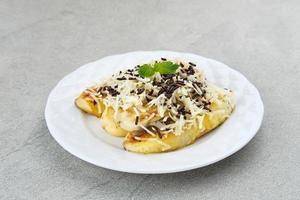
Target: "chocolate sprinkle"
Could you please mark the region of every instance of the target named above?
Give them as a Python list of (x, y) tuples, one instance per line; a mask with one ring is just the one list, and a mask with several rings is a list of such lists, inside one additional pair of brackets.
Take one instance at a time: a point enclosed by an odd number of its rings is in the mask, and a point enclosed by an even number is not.
[(103, 87), (99, 87), (96, 92), (99, 93), (101, 93), (103, 89)]
[(144, 92), (144, 89), (143, 88), (139, 88), (138, 87), (137, 92), (138, 95)]
[(187, 74), (190, 75), (194, 75), (195, 73), (195, 72), (192, 66), (189, 66), (188, 70), (187, 68)]
[(165, 92), (165, 89), (162, 87), (159, 91), (157, 95), (159, 96), (160, 95)]
[(137, 125), (138, 124), (139, 116), (136, 116), (135, 121), (135, 125)]
[(197, 65), (191, 62), (189, 62), (190, 65), (195, 66)]
[(105, 88), (108, 92), (110, 94), (113, 96), (116, 96), (120, 94), (117, 90), (114, 89), (110, 86), (106, 86)]
[(120, 78), (117, 78), (117, 80), (127, 80), (124, 76)]
[(182, 81), (177, 81), (176, 84), (183, 86), (186, 84)]
[(176, 75), (174, 74), (166, 74), (162, 75), (162, 78), (165, 79), (170, 79), (174, 77)]
[(150, 103), (151, 99), (147, 97), (145, 98), (148, 103), (149, 101)]

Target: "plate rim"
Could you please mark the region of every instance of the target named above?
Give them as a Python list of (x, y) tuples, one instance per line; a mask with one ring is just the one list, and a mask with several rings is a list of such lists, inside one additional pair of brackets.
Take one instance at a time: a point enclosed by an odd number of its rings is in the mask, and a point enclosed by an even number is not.
[[(186, 171), (199, 168), (210, 165), (226, 158), (232, 155), (246, 146), (255, 136), (258, 132), (262, 124), (264, 115), (264, 105), (259, 91), (255, 85), (251, 82), (240, 72), (234, 69), (223, 63), (213, 59), (204, 57), (193, 53), (175, 51), (161, 50), (156, 50), (152, 51), (134, 51), (123, 53), (110, 55), (102, 57), (101, 58), (83, 65), (72, 71), (59, 80), (57, 84), (53, 87), (49, 94), (47, 98), (44, 114), (45, 120), (50, 134), (61, 147), (72, 155), (84, 161), (92, 164), (99, 167), (116, 171), (123, 172), (139, 174), (163, 174), (179, 172)], [(251, 85), (257, 94), (258, 99), (257, 100), (261, 107), (261, 114), (259, 117), (260, 120), (252, 134), (247, 141), (240, 145), (238, 145), (230, 151), (209, 162), (196, 164), (192, 165), (186, 165), (173, 168), (169, 169), (159, 170), (161, 171), (155, 170), (146, 170), (140, 169), (132, 170), (116, 166), (99, 165), (95, 160), (86, 158), (73, 152), (67, 145), (54, 134), (55, 130), (54, 126), (48, 117), (48, 113), (49, 105), (50, 98), (54, 91), (67, 77), (76, 72), (80, 70), (88, 65), (95, 63), (100, 60), (110, 57), (119, 56), (123, 56), (127, 54), (140, 53), (154, 53), (152, 52), (159, 53), (157, 52), (164, 53), (173, 53), (190, 55), (203, 58), (215, 62), (220, 63), (236, 73), (247, 81), (247, 84)]]

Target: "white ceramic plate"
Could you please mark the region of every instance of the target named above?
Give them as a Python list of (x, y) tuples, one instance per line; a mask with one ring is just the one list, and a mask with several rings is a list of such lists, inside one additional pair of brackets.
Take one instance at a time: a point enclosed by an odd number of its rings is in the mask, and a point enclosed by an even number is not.
[[(47, 124), (51, 134), (62, 147), (72, 154), (86, 161), (101, 167), (119, 171), (135, 173), (168, 173), (188, 170), (205, 166), (216, 162), (229, 156), (237, 151), (247, 144), (254, 136), (258, 130), (262, 122), (264, 107), (258, 91), (243, 75), (238, 72), (219, 62), (196, 55), (187, 53), (182, 53), (166, 51), (152, 51), (146, 52), (134, 52), (106, 57), (92, 63), (86, 64), (63, 78), (52, 91), (49, 95), (45, 111), (45, 116)], [(128, 152), (122, 148), (122, 138), (115, 137), (108, 134), (102, 129), (99, 120), (82, 112), (74, 106), (74, 100), (85, 88), (121, 69), (130, 68), (138, 64), (149, 62), (154, 59), (159, 59), (162, 57), (173, 59), (180, 59), (194, 63), (204, 71), (208, 81), (222, 87), (230, 88), (234, 91), (236, 102), (236, 108), (232, 115), (224, 124), (205, 136), (199, 139), (193, 144), (176, 151), (165, 153), (146, 155)]]

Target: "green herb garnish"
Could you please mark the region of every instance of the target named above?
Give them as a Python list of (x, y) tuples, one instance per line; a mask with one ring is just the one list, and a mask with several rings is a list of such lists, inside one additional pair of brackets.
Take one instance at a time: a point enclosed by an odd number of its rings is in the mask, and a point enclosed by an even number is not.
[(160, 73), (161, 74), (175, 74), (176, 71), (179, 66), (178, 64), (170, 62), (171, 61), (162, 61), (164, 62), (159, 62), (154, 64), (154, 70)]
[(150, 77), (154, 75), (156, 73), (154, 72), (159, 72), (161, 74), (175, 74), (177, 69), (178, 69), (179, 65), (175, 63), (173, 63), (169, 61), (160, 61), (162, 62), (157, 62), (153, 64), (155, 65), (149, 64), (145, 64), (140, 67), (138, 71), (139, 75), (143, 77)]
[(138, 71), (139, 75), (143, 77), (152, 77), (150, 76), (154, 75), (155, 71), (153, 67), (149, 64), (145, 64), (141, 66)]

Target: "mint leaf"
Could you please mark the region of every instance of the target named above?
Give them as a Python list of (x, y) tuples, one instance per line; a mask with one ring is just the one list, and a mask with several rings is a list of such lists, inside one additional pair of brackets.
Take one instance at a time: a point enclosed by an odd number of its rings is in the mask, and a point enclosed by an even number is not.
[(150, 76), (154, 75), (155, 71), (153, 67), (152, 66), (148, 64), (145, 64), (141, 66), (138, 71), (139, 75), (143, 77), (152, 77)]
[(178, 69), (179, 65), (175, 63), (173, 63), (169, 61), (161, 61), (163, 62), (158, 62), (154, 64), (154, 70), (155, 72), (159, 72), (161, 74), (175, 74), (177, 69)]
[(145, 64), (140, 67), (138, 71), (139, 75), (143, 77), (150, 77), (154, 75), (156, 73), (154, 72), (159, 72), (161, 74), (175, 74), (177, 69), (178, 69), (179, 65), (170, 61), (160, 61), (162, 62), (157, 62), (153, 64), (155, 65), (149, 64)]

